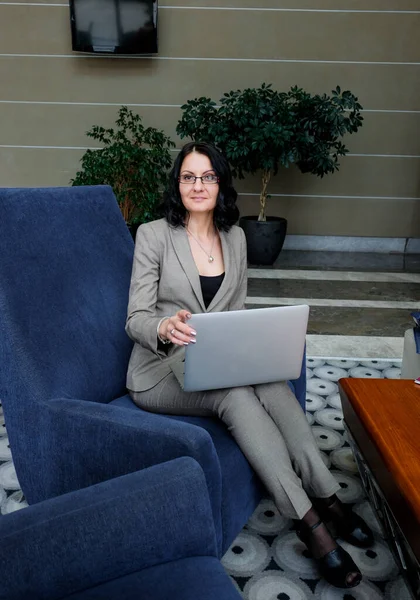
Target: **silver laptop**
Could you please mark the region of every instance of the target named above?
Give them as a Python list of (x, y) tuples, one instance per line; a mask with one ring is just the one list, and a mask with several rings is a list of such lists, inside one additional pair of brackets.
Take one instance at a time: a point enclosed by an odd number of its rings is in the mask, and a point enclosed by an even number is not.
[(209, 313), (195, 314), (187, 323), (197, 331), (197, 342), (186, 347), (185, 361), (182, 367), (174, 371), (184, 391), (195, 391), (216, 389), (295, 379), (299, 377), (301, 371), (309, 313), (309, 306), (305, 305), (292, 306)]

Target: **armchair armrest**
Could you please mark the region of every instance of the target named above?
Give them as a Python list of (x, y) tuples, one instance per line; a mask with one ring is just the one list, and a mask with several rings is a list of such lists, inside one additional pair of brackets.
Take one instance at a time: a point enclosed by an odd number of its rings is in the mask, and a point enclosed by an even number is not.
[(157, 415), (110, 405), (71, 399), (55, 399), (44, 402), (40, 408), (41, 428), (43, 432), (41, 454), (42, 477), (37, 473), (31, 475), (39, 479), (32, 487), (38, 491), (32, 497), (23, 490), (30, 504), (77, 489), (183, 456), (191, 456), (201, 465), (206, 477), (220, 549), (222, 545), (221, 534), (221, 470), (217, 454), (210, 435), (203, 428)]
[(0, 519), (0, 537), (2, 541), (0, 549), (0, 599), (15, 600), (54, 600), (155, 565), (192, 556), (217, 556), (216, 538), (205, 477), (196, 461), (185, 457), (130, 474), (30, 506)]

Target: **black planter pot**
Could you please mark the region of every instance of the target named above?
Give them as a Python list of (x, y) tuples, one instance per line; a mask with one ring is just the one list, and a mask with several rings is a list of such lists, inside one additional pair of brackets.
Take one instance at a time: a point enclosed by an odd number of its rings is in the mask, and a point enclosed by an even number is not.
[(244, 230), (247, 242), (248, 261), (252, 264), (259, 265), (272, 265), (278, 256), (283, 246), (287, 230), (287, 220), (280, 217), (268, 217), (265, 222), (259, 222), (257, 216), (245, 216), (240, 218), (239, 224)]

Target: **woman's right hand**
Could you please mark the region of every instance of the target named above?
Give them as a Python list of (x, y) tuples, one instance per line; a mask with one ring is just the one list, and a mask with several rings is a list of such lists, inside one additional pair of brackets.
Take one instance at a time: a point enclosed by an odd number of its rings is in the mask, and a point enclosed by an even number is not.
[(190, 343), (195, 343), (196, 339), (195, 340), (196, 333), (194, 329), (187, 325), (187, 321), (191, 318), (191, 314), (186, 310), (179, 310), (175, 315), (167, 318), (160, 324), (159, 331), (159, 335), (162, 339), (166, 339), (170, 341), (174, 344), (182, 346), (187, 345)]

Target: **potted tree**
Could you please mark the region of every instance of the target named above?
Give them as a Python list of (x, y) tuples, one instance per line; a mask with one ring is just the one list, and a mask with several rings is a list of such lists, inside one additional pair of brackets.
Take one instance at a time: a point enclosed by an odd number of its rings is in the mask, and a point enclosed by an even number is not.
[(112, 187), (128, 227), (134, 237), (138, 225), (156, 218), (161, 195), (161, 189), (165, 187), (167, 179), (167, 173), (172, 164), (171, 149), (176, 146), (163, 132), (151, 127), (145, 127), (140, 116), (124, 106), (120, 108), (116, 122), (116, 128), (106, 128), (95, 125), (87, 132), (87, 136), (100, 142), (104, 147), (94, 150), (88, 149), (81, 158), (82, 168), (71, 181), (72, 185), (91, 185), (106, 184)]
[(269, 181), (277, 174), (280, 168), (294, 164), (304, 173), (309, 172), (321, 177), (339, 169), (339, 158), (349, 151), (340, 139), (347, 133), (356, 132), (362, 123), (361, 106), (355, 96), (349, 91), (343, 91), (338, 87), (329, 95), (312, 95), (297, 87), (293, 87), (287, 92), (278, 92), (269, 84), (263, 84), (259, 87), (225, 93), (218, 106), (211, 99), (203, 97), (190, 100), (182, 106), (182, 116), (177, 126), (177, 132), (180, 136), (212, 143), (224, 153), (231, 166), (234, 177), (244, 178), (246, 174), (260, 173), (261, 180), (259, 216), (240, 217), (240, 225), (244, 228), (247, 240), (249, 262), (256, 264), (273, 264), (283, 245), (287, 227), (287, 219), (266, 216)]

